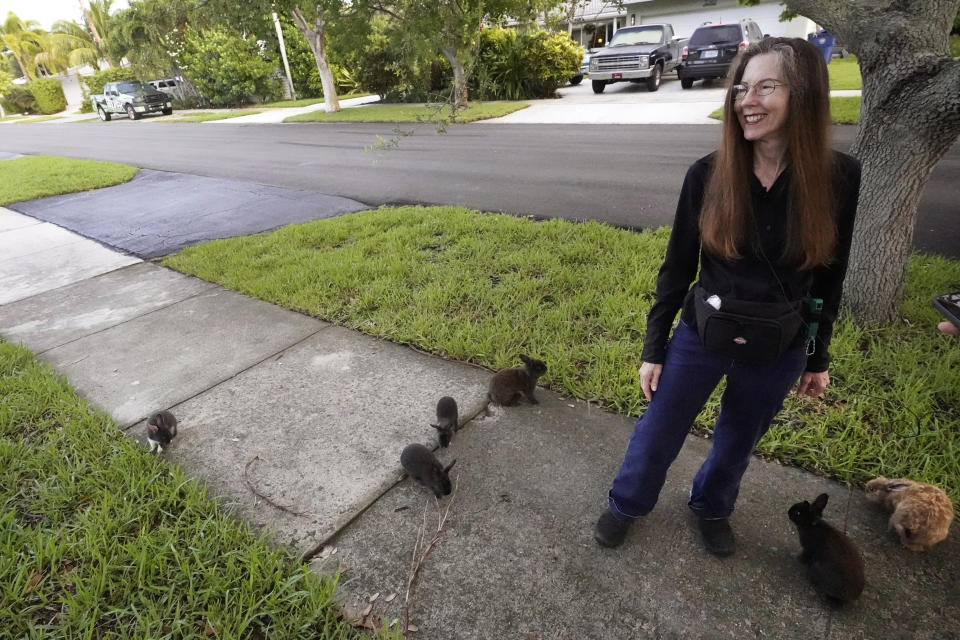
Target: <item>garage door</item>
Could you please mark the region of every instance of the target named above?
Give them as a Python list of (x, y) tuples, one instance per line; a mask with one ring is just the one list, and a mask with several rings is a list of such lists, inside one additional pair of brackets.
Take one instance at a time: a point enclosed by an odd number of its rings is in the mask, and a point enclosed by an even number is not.
[(717, 24), (733, 23), (745, 18), (751, 18), (758, 24), (762, 33), (777, 36), (787, 35), (788, 23), (779, 23), (779, 15), (783, 8), (778, 4), (773, 3), (749, 7), (733, 7), (721, 9), (701, 9), (689, 12), (656, 15), (640, 12), (641, 23), (668, 23), (673, 25), (675, 34), (685, 38), (690, 37), (695, 29), (706, 22)]

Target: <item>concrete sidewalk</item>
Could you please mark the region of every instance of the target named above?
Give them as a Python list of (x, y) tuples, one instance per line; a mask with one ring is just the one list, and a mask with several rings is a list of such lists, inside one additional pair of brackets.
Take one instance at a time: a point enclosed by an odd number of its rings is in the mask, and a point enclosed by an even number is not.
[[(265, 108), (261, 113), (222, 120), (211, 121), (204, 124), (250, 124), (281, 123), (288, 117), (319, 111), (326, 111), (323, 101), (315, 104), (302, 107), (284, 108)], [(379, 102), (379, 97), (375, 95), (340, 100), (340, 108), (352, 108)], [(249, 108), (257, 108), (255, 104)]]
[[(234, 514), (310, 559), (316, 571), (344, 570), (339, 593), (349, 611), (386, 620), (402, 618), (411, 555), (421, 526), (436, 527), (437, 503), (425, 490), (400, 477), (399, 452), (409, 442), (436, 443), (430, 423), (438, 397), (452, 394), (467, 419), (480, 410), (490, 373), (468, 365), (436, 358), (280, 308), (116, 252), (50, 224), (0, 208), (0, 336), (24, 344), (66, 376), (84, 397), (113, 415), (132, 437), (142, 438), (143, 419), (155, 409), (170, 408), (181, 422), (180, 436), (163, 455), (206, 481)], [(495, 410), (468, 422), (440, 458), (455, 459), (456, 494), (439, 502), (450, 514), (409, 598), (410, 620), (420, 628), (412, 637), (436, 639), (516, 639), (739, 638), (957, 638), (960, 627), (960, 533), (924, 554), (906, 552), (886, 529), (886, 515), (866, 504), (860, 493), (798, 470), (755, 459), (746, 478), (733, 524), (739, 536), (739, 554), (723, 561), (704, 554), (684, 507), (689, 484), (710, 443), (691, 437), (674, 465), (657, 509), (615, 551), (598, 548), (591, 533), (635, 420), (540, 389), (540, 405)], [(795, 557), (800, 545), (785, 512), (792, 503), (824, 491), (832, 495), (826, 514), (863, 548), (869, 585), (858, 603), (842, 609), (829, 607), (811, 590)]]

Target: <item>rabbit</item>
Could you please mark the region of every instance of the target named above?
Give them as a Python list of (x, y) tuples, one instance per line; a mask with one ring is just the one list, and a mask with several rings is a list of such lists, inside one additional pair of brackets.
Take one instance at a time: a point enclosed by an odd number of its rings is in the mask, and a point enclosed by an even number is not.
[(827, 503), (828, 493), (817, 496), (812, 505), (806, 501), (794, 504), (788, 511), (788, 517), (796, 525), (803, 550), (799, 559), (807, 566), (808, 577), (818, 591), (831, 598), (843, 602), (853, 601), (862, 593), (865, 583), (864, 562), (860, 551), (847, 536), (830, 525), (822, 519), (822, 513)]
[(954, 516), (953, 504), (944, 491), (932, 485), (916, 482), (903, 478), (889, 480), (881, 476), (867, 483), (865, 490), (866, 499), (893, 511), (889, 521), (890, 528), (896, 531), (904, 547), (914, 551), (922, 551), (946, 538)]
[(544, 361), (525, 355), (521, 354), (520, 358), (524, 365), (519, 367), (501, 370), (494, 375), (490, 381), (488, 392), (488, 399), (493, 402), (505, 406), (514, 406), (523, 395), (532, 404), (539, 404), (534, 394), (538, 378), (546, 372), (547, 366)]
[(437, 424), (431, 424), (432, 427), (438, 430), (440, 446), (444, 448), (448, 447), (454, 433), (458, 428), (458, 409), (456, 401), (452, 397), (444, 396), (438, 402), (436, 410), (437, 420)]
[(173, 414), (165, 410), (153, 414), (149, 419), (147, 425), (147, 436), (150, 447), (150, 453), (154, 452), (163, 453), (163, 446), (170, 444), (172, 440), (177, 434), (177, 421)]
[(445, 469), (431, 451), (426, 447), (417, 443), (406, 446), (401, 454), (401, 464), (404, 469), (412, 478), (432, 491), (438, 499), (451, 493), (451, 483), (448, 473), (457, 461), (454, 459)]

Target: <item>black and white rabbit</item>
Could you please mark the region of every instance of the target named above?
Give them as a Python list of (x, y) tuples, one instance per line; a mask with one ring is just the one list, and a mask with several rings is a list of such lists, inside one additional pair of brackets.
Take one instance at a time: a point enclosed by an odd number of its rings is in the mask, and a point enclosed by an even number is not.
[(163, 446), (167, 446), (177, 434), (177, 421), (173, 414), (165, 410), (153, 414), (149, 419), (147, 425), (147, 436), (150, 447), (150, 454), (157, 450), (158, 454), (163, 452)]
[(444, 396), (439, 400), (436, 408), (437, 420), (437, 424), (431, 424), (432, 427), (438, 430), (440, 446), (444, 448), (448, 447), (454, 433), (458, 428), (458, 407), (456, 402), (452, 397)]
[(525, 397), (531, 404), (539, 404), (534, 394), (538, 379), (547, 371), (547, 366), (544, 361), (522, 354), (519, 356), (524, 365), (522, 366), (498, 371), (490, 380), (488, 391), (488, 399), (497, 404), (505, 406), (514, 406), (521, 397)]
[(799, 559), (807, 566), (807, 576), (818, 591), (831, 598), (841, 602), (851, 602), (862, 594), (865, 583), (864, 563), (860, 550), (847, 536), (823, 520), (821, 516), (829, 498), (827, 493), (818, 496), (812, 504), (807, 501), (794, 504), (788, 511), (788, 517), (796, 526), (803, 551)]
[(416, 481), (434, 492), (437, 498), (450, 494), (452, 489), (449, 472), (457, 460), (454, 460), (444, 468), (430, 449), (418, 443), (414, 443), (405, 447), (401, 454), (401, 464), (405, 471)]

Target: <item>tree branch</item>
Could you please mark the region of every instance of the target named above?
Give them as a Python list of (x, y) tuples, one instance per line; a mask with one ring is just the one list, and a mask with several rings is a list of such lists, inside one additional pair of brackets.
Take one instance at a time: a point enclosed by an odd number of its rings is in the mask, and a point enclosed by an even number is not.
[(314, 32), (310, 28), (300, 10), (299, 7), (295, 7), (292, 11), (292, 15), (297, 23), (298, 27), (307, 39), (312, 38)]
[(397, 13), (378, 2), (371, 4), (373, 10), (387, 15), (393, 18), (398, 21), (403, 22), (403, 17)]

